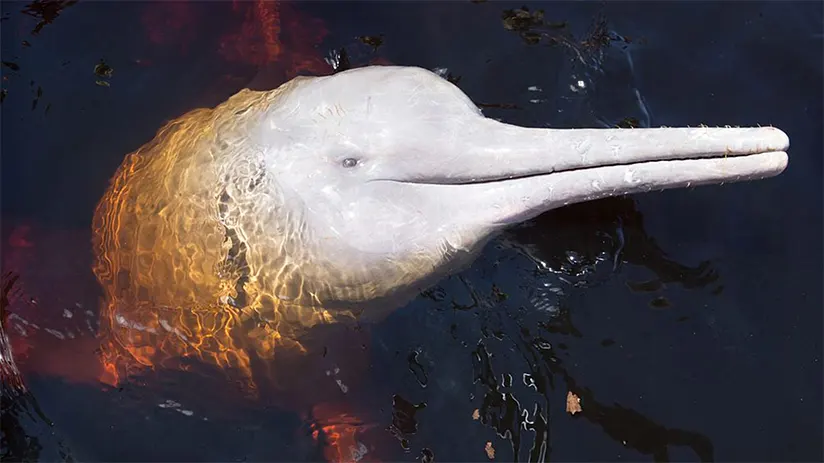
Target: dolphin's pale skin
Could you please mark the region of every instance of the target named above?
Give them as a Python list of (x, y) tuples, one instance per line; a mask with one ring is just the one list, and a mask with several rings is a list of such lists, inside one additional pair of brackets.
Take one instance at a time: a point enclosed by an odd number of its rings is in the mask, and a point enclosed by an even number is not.
[[(781, 173), (787, 165), (788, 136), (777, 128), (548, 129), (519, 127), (488, 119), (457, 87), (432, 72), (414, 67), (374, 66), (345, 71), (328, 77), (299, 77), (271, 91), (241, 91), (213, 109), (197, 109), (164, 126), (152, 141), (126, 157), (98, 206), (94, 222), (97, 276), (108, 299), (103, 315), (112, 347), (124, 348), (137, 364), (152, 365), (161, 357), (196, 355), (221, 365), (248, 368), (250, 352), (269, 359), (278, 346), (300, 348), (300, 334), (315, 324), (381, 316), (448, 274), (466, 266), (496, 233), (554, 208), (614, 195), (767, 178)], [(108, 363), (118, 356), (109, 348)]]

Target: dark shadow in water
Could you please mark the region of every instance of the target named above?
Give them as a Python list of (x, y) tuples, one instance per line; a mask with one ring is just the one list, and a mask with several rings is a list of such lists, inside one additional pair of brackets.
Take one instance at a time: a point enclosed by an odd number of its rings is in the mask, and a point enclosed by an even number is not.
[[(510, 441), (515, 461), (551, 461), (552, 406), (549, 397), (549, 392), (556, 389), (556, 378), (560, 378), (566, 390), (580, 398), (583, 407), (573, 418), (586, 420), (598, 426), (613, 440), (644, 455), (651, 455), (655, 461), (669, 461), (669, 446), (688, 447), (703, 462), (714, 461), (714, 447), (710, 439), (703, 434), (678, 428), (667, 427), (634, 410), (617, 403), (609, 405), (599, 401), (595, 392), (578, 382), (567, 370), (546, 337), (540, 335), (543, 330), (551, 339), (552, 333), (581, 336), (580, 331), (573, 326), (567, 311), (562, 309), (561, 314), (552, 322), (542, 325), (533, 336), (527, 325), (509, 317), (518, 327), (517, 332), (511, 332), (506, 335), (516, 346), (512, 350), (522, 355), (529, 371), (523, 375), (524, 386), (534, 389), (546, 399), (545, 404), (536, 403), (531, 418), (529, 409), (522, 406), (512, 392), (513, 378), (510, 373), (496, 374), (493, 370), (490, 352), (482, 339), (472, 353), (474, 382), (481, 384), (486, 390), (478, 414), (481, 423), (495, 430), (500, 437)], [(533, 431), (535, 437), (526, 460), (520, 459), (522, 431)]]
[[(527, 247), (530, 257), (540, 259), (548, 268), (569, 276), (585, 276), (605, 255), (611, 258), (613, 272), (625, 263), (648, 268), (658, 277), (654, 280), (628, 285), (636, 292), (649, 292), (659, 290), (665, 283), (677, 283), (688, 289), (700, 289), (717, 282), (720, 277), (707, 260), (693, 267), (672, 260), (650, 235), (644, 230), (643, 217), (632, 197), (615, 197), (557, 209), (544, 214), (526, 226), (510, 231), (510, 238)], [(527, 359), (529, 365), (540, 365), (554, 389), (553, 376), (561, 377), (568, 390), (576, 395), (586, 404), (579, 416), (600, 426), (612, 439), (643, 454), (652, 455), (656, 461), (669, 461), (668, 445), (686, 446), (692, 449), (702, 461), (713, 461), (713, 446), (709, 438), (699, 433), (663, 426), (638, 412), (618, 404), (611, 406), (598, 402), (595, 393), (571, 376), (551, 349), (540, 348), (540, 339), (524, 339), (525, 344), (519, 351), (534, 358)], [(584, 335), (573, 325), (569, 310), (562, 306), (557, 315), (539, 326), (549, 334), (574, 336), (579, 338)], [(499, 394), (492, 374), (486, 374), (478, 379), (489, 388), (491, 394)], [(473, 356), (483, 358), (485, 351), (481, 344)], [(539, 368), (531, 373), (536, 380), (544, 376)], [(592, 283), (579, 279), (576, 285), (588, 286)], [(521, 327), (523, 337), (529, 331)], [(665, 299), (657, 297), (651, 303)]]
[[(713, 461), (713, 445), (709, 438), (699, 433), (663, 426), (638, 412), (618, 404), (610, 406), (598, 401), (594, 392), (587, 387), (580, 385), (563, 366), (562, 362), (551, 350), (540, 347), (540, 340), (523, 339), (525, 344), (520, 350), (526, 357), (530, 357), (529, 364), (539, 366), (531, 371), (531, 376), (534, 380), (536, 388), (540, 391), (547, 386), (540, 380), (545, 377), (550, 378), (549, 386), (554, 389), (553, 375), (562, 378), (567, 390), (578, 396), (584, 405), (579, 416), (599, 426), (611, 438), (646, 455), (652, 455), (655, 461), (669, 461), (668, 445), (690, 447), (703, 462)], [(477, 377), (489, 389), (487, 396), (500, 394), (497, 389), (491, 367), (487, 367), (483, 374)], [(488, 354), (482, 342), (473, 354), (478, 359), (488, 358)], [(531, 456), (529, 461), (535, 461)]]
[(53, 424), (40, 408), (37, 401), (27, 388), (14, 361), (9, 340), (6, 333), (6, 317), (9, 304), (9, 295), (14, 289), (19, 276), (7, 271), (2, 277), (0, 284), (0, 344), (0, 379), (2, 379), (2, 406), (0, 410), (0, 442), (3, 448), (0, 461), (74, 461), (72, 453), (63, 442), (54, 429)]
[[(510, 236), (519, 243), (529, 246), (531, 252), (549, 267), (569, 274), (594, 265), (602, 254), (613, 255), (615, 270), (623, 262), (648, 268), (657, 275), (659, 281), (633, 285), (630, 288), (640, 292), (647, 292), (659, 288), (661, 284), (677, 283), (688, 289), (701, 289), (717, 282), (720, 276), (707, 260), (694, 267), (679, 263), (669, 258), (666, 253), (644, 229), (642, 213), (637, 210), (635, 200), (631, 197), (614, 197), (570, 206), (545, 213), (527, 226), (511, 230)], [(574, 254), (573, 262), (569, 261)]]
[[(474, 269), (458, 275), (424, 292), (421, 298), (442, 308), (434, 310), (452, 313), (451, 336), (465, 347), (471, 346), (476, 335), (482, 336), (471, 353), (473, 380), (483, 391), (476, 419), (511, 444), (514, 461), (551, 461), (553, 421), (566, 417), (564, 409), (552, 408), (557, 398), (553, 391), (571, 392), (581, 398), (582, 410), (571, 418), (586, 420), (596, 425), (612, 440), (658, 461), (670, 461), (669, 446), (689, 448), (701, 461), (714, 461), (714, 445), (708, 437), (698, 432), (663, 425), (637, 411), (617, 403), (610, 405), (599, 400), (599, 394), (577, 380), (557, 355), (559, 351), (573, 355), (564, 344), (564, 337), (588, 338), (573, 322), (573, 311), (565, 301), (567, 291), (577, 287), (591, 287), (613, 276), (623, 262), (643, 266), (656, 274), (658, 282), (633, 285), (639, 293), (662, 289), (664, 283), (677, 283), (687, 288), (702, 288), (718, 280), (718, 275), (707, 262), (693, 267), (671, 260), (644, 228), (643, 217), (632, 198), (613, 198), (551, 211), (522, 227), (510, 231), (506, 238), (529, 259), (538, 263), (533, 280), (521, 283), (521, 275), (512, 276), (518, 285), (539, 286), (542, 281), (564, 282), (558, 295), (546, 294), (555, 308), (549, 313), (533, 301), (524, 308), (524, 296), (502, 292), (507, 283), (496, 279), (508, 275), (494, 270), (513, 254), (496, 245), (481, 257)], [(452, 367), (449, 359), (435, 360), (423, 367), (419, 352), (413, 351), (407, 359), (407, 368), (416, 378), (430, 374), (435, 385), (440, 381), (437, 363), (444, 362)], [(427, 334), (415, 339), (428, 349), (440, 350), (437, 339), (425, 340)], [(495, 373), (492, 357), (499, 359), (506, 371)], [(466, 338), (457, 334), (458, 326), (472, 326)], [(535, 390), (540, 397), (524, 394), (524, 387)], [(461, 288), (466, 289), (466, 296), (460, 298)], [(523, 379), (516, 371), (523, 367)], [(524, 362), (509, 358), (513, 354)], [(488, 294), (483, 288), (491, 283)], [(480, 326), (470, 322), (474, 317)]]

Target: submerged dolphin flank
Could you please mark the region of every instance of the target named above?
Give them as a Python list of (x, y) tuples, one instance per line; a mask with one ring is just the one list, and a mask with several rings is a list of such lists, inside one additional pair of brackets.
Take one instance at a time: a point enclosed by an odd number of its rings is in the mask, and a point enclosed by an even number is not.
[(127, 157), (98, 206), (95, 216), (96, 275), (107, 293), (108, 308), (103, 315), (113, 346), (124, 347), (139, 364), (152, 364), (161, 352), (168, 356), (196, 354), (222, 364), (247, 367), (249, 350), (268, 358), (276, 345), (298, 345), (301, 332), (315, 324), (382, 313), (453, 271), (467, 265), (490, 238), (508, 226), (565, 205), (615, 195), (771, 177), (783, 171), (787, 164), (788, 135), (775, 128), (546, 129), (518, 127), (489, 119), (458, 88), (432, 72), (413, 67), (372, 66), (323, 77), (299, 77), (270, 92), (243, 90), (215, 108), (195, 110), (161, 128), (155, 139)]

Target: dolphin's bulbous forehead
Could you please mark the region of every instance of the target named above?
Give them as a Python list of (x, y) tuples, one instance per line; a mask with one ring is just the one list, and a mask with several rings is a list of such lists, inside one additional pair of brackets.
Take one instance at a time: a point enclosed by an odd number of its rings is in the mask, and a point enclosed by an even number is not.
[(379, 124), (391, 123), (401, 124), (424, 119), (447, 120), (456, 117), (482, 117), (480, 110), (463, 92), (451, 83), (430, 71), (416, 67), (388, 66), (373, 66), (347, 70), (331, 76), (301, 79), (280, 103), (278, 110), (288, 112), (291, 118), (303, 121), (322, 122), (326, 120)]

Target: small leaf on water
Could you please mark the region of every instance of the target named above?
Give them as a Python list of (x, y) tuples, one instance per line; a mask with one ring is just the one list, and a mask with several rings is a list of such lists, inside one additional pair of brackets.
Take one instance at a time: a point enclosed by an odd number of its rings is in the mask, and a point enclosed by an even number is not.
[(113, 70), (102, 58), (99, 63), (95, 65), (94, 70), (94, 74), (99, 77), (108, 78), (112, 77), (113, 73)]
[(355, 37), (360, 41), (365, 44), (372, 47), (375, 53), (379, 47), (383, 45), (383, 34), (375, 36), (361, 36)]
[(495, 450), (492, 445), (491, 441), (487, 441), (484, 450), (486, 452), (487, 456), (492, 461), (495, 457)]
[(567, 413), (573, 415), (579, 412), (582, 412), (582, 408), (580, 404), (580, 398), (572, 392), (568, 390), (568, 394), (566, 400), (566, 409)]

